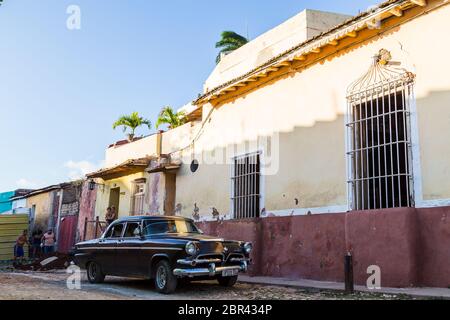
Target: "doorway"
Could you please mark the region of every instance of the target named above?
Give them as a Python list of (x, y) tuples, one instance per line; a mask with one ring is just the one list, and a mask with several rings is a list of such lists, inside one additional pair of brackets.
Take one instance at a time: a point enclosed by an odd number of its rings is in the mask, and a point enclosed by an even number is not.
[(109, 203), (109, 207), (114, 207), (116, 208), (116, 212), (119, 214), (120, 195), (120, 188), (112, 188), (110, 191)]
[(164, 215), (169, 216), (174, 216), (175, 214), (176, 189), (176, 174), (166, 173), (165, 176), (165, 192), (164, 211)]

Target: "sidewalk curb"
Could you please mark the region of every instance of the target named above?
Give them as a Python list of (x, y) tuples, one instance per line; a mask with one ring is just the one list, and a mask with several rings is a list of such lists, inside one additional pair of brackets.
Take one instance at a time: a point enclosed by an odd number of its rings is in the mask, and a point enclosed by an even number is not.
[[(294, 280), (281, 278), (261, 277), (240, 276), (238, 282), (250, 284), (296, 288), (314, 291), (327, 291), (343, 293), (345, 287), (344, 283), (330, 282), (324, 282), (312, 280)], [(371, 290), (363, 286), (355, 286), (355, 292), (394, 295), (404, 295), (412, 297), (445, 300), (450, 300), (450, 289), (442, 288), (383, 288), (380, 290)]]

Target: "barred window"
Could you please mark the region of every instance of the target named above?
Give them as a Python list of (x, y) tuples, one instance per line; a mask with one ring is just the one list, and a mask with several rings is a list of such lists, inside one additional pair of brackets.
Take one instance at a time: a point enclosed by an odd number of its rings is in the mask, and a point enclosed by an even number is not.
[(135, 183), (133, 183), (133, 193), (131, 199), (131, 210), (130, 215), (132, 216), (141, 215), (145, 214), (144, 206), (145, 194), (145, 182), (143, 181), (135, 181)]
[(412, 99), (414, 75), (403, 70), (393, 69), (376, 63), (368, 75), (366, 75), (353, 86), (348, 97), (348, 155), (349, 191), (351, 210), (365, 210), (413, 206), (413, 196), (411, 146), (409, 101)]
[(232, 180), (232, 205), (233, 217), (236, 219), (258, 218), (260, 214), (260, 209), (261, 189), (260, 185), (261, 181), (260, 162), (260, 153), (253, 153), (234, 158), (231, 182)]

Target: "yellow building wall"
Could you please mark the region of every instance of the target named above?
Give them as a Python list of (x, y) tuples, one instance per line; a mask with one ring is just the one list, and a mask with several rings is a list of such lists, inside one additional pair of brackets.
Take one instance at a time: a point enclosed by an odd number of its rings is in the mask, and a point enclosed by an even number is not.
[(120, 188), (120, 199), (119, 203), (118, 212), (119, 217), (125, 217), (130, 215), (131, 203), (131, 198), (133, 190), (133, 182), (137, 179), (146, 177), (146, 173), (138, 173), (130, 175), (111, 180), (103, 181), (100, 183), (105, 185), (99, 185), (97, 192), (96, 206), (95, 211), (97, 216), (99, 216), (100, 220), (104, 221), (107, 209), (110, 205), (110, 190), (116, 188)]
[(44, 232), (49, 223), (52, 215), (51, 212), (52, 210), (53, 192), (47, 192), (49, 193), (44, 193), (33, 196), (26, 199), (27, 203), (27, 208), (31, 209), (35, 204), (35, 228), (39, 228)]
[[(366, 72), (372, 63), (372, 58), (381, 48), (391, 51), (394, 61), (401, 61), (401, 66), (417, 75), (415, 89), (417, 113), (417, 120), (411, 127), (419, 135), (420, 145), (412, 146), (421, 159), (419, 170), (414, 173), (423, 190), (423, 200), (450, 199), (450, 145), (447, 140), (450, 135), (450, 78), (446, 71), (450, 71), (450, 61), (447, 57), (450, 50), (448, 39), (450, 6), (445, 6), (426, 15), (421, 16), (411, 21), (327, 58), (300, 72), (295, 72), (276, 81), (262, 85), (256, 90), (219, 105), (206, 125), (200, 138), (195, 144), (195, 154), (201, 154), (206, 150), (213, 150), (218, 153), (231, 146), (240, 146), (259, 137), (273, 136), (278, 139), (279, 169), (264, 178), (264, 205), (268, 211), (347, 206), (346, 181), (345, 132), (346, 94), (348, 86)], [(189, 172), (189, 164), (193, 151), (189, 149), (184, 151), (185, 164), (178, 174), (176, 202), (182, 207), (181, 214), (191, 217), (195, 202), (203, 215), (209, 216), (211, 207), (216, 207), (223, 215), (230, 212), (230, 164), (201, 164), (197, 173)], [(205, 105), (203, 115), (209, 114), (210, 106)], [(421, 189), (417, 184), (416, 191)]]

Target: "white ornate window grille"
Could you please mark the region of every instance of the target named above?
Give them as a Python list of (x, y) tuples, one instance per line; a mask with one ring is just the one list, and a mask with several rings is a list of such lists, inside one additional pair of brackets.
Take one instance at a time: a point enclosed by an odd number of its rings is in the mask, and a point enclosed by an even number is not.
[(413, 196), (414, 192), (412, 174), (411, 130), (410, 125), (410, 103), (413, 98), (414, 74), (402, 69), (391, 66), (399, 63), (390, 62), (390, 55), (388, 51), (382, 49), (379, 55), (375, 56), (373, 65), (366, 74), (350, 86), (347, 97), (348, 103), (347, 138), (348, 189), (350, 210), (366, 210), (401, 207), (414, 207)]
[(130, 215), (133, 216), (139, 215), (143, 215), (146, 213), (144, 208), (145, 200), (145, 182), (141, 181), (139, 181), (132, 184), (133, 189), (133, 193), (131, 199), (131, 210)]
[(232, 178), (231, 176), (232, 186), (232, 210), (234, 219), (245, 219), (256, 218), (260, 216), (261, 186), (261, 169), (260, 158), (261, 154), (257, 152), (237, 157), (233, 159)]

